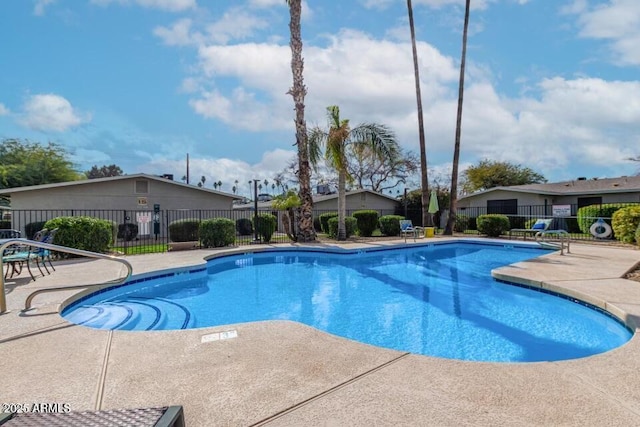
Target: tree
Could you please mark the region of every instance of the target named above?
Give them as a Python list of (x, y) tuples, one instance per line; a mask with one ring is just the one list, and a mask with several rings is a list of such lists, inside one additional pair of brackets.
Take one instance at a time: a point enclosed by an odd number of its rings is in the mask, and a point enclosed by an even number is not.
[(0, 145), (0, 188), (12, 188), (79, 180), (85, 177), (74, 168), (73, 164), (68, 158), (68, 153), (62, 146), (50, 142), (45, 146), (27, 141), (23, 141), (16, 139), (4, 139)]
[(298, 219), (297, 242), (308, 242), (315, 241), (315, 230), (313, 224), (313, 204), (310, 180), (311, 170), (309, 159), (309, 151), (307, 139), (307, 130), (304, 115), (304, 98), (306, 94), (303, 78), (304, 63), (302, 58), (301, 17), (301, 0), (287, 0), (290, 13), (290, 46), (292, 54), (291, 67), (293, 79), (293, 86), (288, 92), (293, 98), (295, 109), (296, 142), (298, 155), (298, 171), (300, 206)]
[(477, 165), (470, 167), (463, 172), (463, 181), (462, 188), (465, 193), (470, 193), (485, 190), (496, 187), (503, 186), (521, 185), (547, 182), (544, 176), (527, 167), (524, 167), (506, 162), (494, 161), (486, 159), (480, 161)]
[(357, 150), (370, 150), (372, 154), (381, 159), (393, 159), (397, 157), (399, 149), (394, 133), (384, 125), (372, 123), (361, 124), (352, 129), (349, 125), (349, 120), (340, 120), (340, 111), (338, 106), (328, 106), (327, 110), (329, 127), (327, 131), (314, 127), (309, 136), (309, 155), (313, 165), (319, 162), (321, 146), (325, 146), (325, 158), (327, 162), (338, 174), (338, 240), (346, 240), (345, 220), (346, 212), (346, 179), (352, 179), (348, 167), (348, 152), (349, 148)]
[(109, 165), (104, 165), (99, 168), (94, 164), (91, 169), (85, 172), (86, 178), (91, 179), (109, 177), (122, 176), (123, 172), (121, 168), (114, 164)]
[[(428, 206), (429, 200), (428, 175), (425, 137), (421, 96), (420, 81), (416, 43), (412, 6), (411, 0), (407, 0), (407, 4), (409, 20), (413, 58), (418, 118), (419, 135), (420, 155), (421, 179), (421, 189), (422, 207)], [(433, 225), (433, 220), (432, 215), (428, 213), (426, 209), (422, 208), (422, 226), (429, 226)]]
[(352, 177), (356, 187), (361, 189), (368, 188), (377, 192), (382, 192), (396, 187), (400, 184), (406, 183), (407, 178), (418, 170), (419, 161), (416, 155), (412, 152), (405, 152), (399, 148), (397, 155), (393, 158), (381, 158), (374, 153), (368, 146), (362, 145), (351, 145), (349, 148), (349, 156), (351, 160), (348, 164), (348, 172)]
[(275, 209), (284, 211), (283, 218), (283, 224), (286, 234), (293, 242), (297, 242), (297, 234), (295, 231), (295, 208), (300, 207), (300, 200), (295, 191), (290, 190), (285, 193), (275, 196), (272, 202), (272, 207)]
[[(197, 186), (201, 188), (204, 187), (206, 181), (206, 177), (203, 175), (200, 180), (197, 184)], [(215, 187), (215, 184), (214, 185)]]
[(464, 88), (464, 80), (466, 56), (467, 41), (469, 17), (470, 5), (470, 0), (466, 0), (461, 59), (459, 85), (459, 92), (457, 112), (453, 162), (452, 168), (451, 189), (450, 193), (449, 214), (448, 220), (444, 232), (445, 235), (452, 235), (456, 217), (457, 199), (457, 189), (460, 148), (461, 131)]

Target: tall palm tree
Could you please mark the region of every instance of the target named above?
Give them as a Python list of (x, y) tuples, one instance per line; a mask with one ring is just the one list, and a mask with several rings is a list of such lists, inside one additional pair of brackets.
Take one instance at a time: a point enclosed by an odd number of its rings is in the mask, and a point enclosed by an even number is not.
[(315, 240), (316, 235), (313, 223), (313, 204), (311, 188), (311, 170), (309, 160), (309, 152), (307, 138), (307, 130), (304, 115), (304, 98), (306, 94), (303, 78), (304, 63), (302, 58), (301, 17), (301, 0), (287, 0), (290, 13), (290, 46), (292, 53), (291, 67), (293, 78), (293, 86), (288, 92), (293, 98), (296, 114), (295, 118), (296, 134), (296, 143), (298, 151), (298, 173), (300, 205), (298, 219), (297, 242), (309, 242)]
[(407, 0), (407, 4), (411, 37), (415, 80), (418, 118), (420, 154), (421, 176), (421, 190), (422, 212), (422, 226), (429, 226), (433, 225), (432, 215), (427, 212), (427, 208), (429, 201), (428, 176), (425, 136), (421, 95), (419, 70), (414, 25), (412, 5), (411, 0)]
[(394, 133), (384, 125), (372, 123), (363, 123), (352, 129), (349, 125), (349, 120), (341, 120), (339, 106), (328, 106), (327, 110), (328, 118), (328, 130), (324, 130), (317, 127), (313, 128), (309, 135), (309, 155), (311, 162), (315, 165), (319, 162), (321, 147), (325, 146), (325, 158), (329, 166), (338, 171), (338, 240), (346, 240), (345, 218), (346, 214), (346, 181), (351, 178), (348, 171), (348, 162), (347, 151), (350, 146), (356, 149), (364, 146), (371, 151), (373, 155), (383, 158), (393, 159), (398, 155), (399, 147)]
[(447, 235), (452, 235), (456, 218), (457, 200), (457, 191), (458, 171), (460, 151), (460, 146), (463, 104), (465, 67), (466, 57), (467, 38), (470, 6), (470, 0), (466, 0), (462, 47), (462, 51), (460, 68), (459, 91), (456, 124), (455, 139), (451, 185), (449, 211), (449, 215), (444, 234)]

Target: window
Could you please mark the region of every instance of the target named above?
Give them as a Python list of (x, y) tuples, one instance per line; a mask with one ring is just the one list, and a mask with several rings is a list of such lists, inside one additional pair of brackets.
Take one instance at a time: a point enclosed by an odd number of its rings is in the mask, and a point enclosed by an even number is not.
[(135, 193), (138, 194), (148, 194), (149, 192), (149, 182), (146, 180), (139, 180), (135, 181)]
[(578, 209), (585, 206), (595, 205), (599, 205), (602, 204), (602, 197), (584, 197), (582, 198), (578, 198), (577, 201)]
[(487, 201), (487, 214), (498, 214), (513, 215), (517, 215), (517, 199), (507, 199), (505, 200), (491, 200)]

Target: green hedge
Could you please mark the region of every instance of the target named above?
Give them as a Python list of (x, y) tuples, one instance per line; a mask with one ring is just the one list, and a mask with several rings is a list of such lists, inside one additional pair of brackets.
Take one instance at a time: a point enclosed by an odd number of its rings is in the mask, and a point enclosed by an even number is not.
[(276, 229), (277, 225), (277, 219), (274, 215), (266, 213), (267, 214), (260, 214), (254, 218), (254, 225), (258, 233), (261, 238), (265, 243), (270, 243), (272, 236)]
[(357, 229), (360, 236), (367, 237), (371, 237), (373, 233), (378, 227), (379, 215), (378, 211), (372, 210), (360, 210), (352, 213), (352, 215), (357, 221)]
[(200, 241), (203, 247), (224, 247), (235, 243), (236, 224), (233, 220), (225, 218), (213, 218), (201, 222), (199, 228)]
[(0, 220), (0, 229), (10, 229), (12, 228), (12, 224), (11, 220)]
[(326, 234), (329, 234), (328, 220), (330, 219), (338, 216), (338, 212), (327, 212), (329, 213), (324, 213), (319, 216), (321, 231)]
[(199, 241), (199, 233), (200, 220), (191, 218), (190, 218), (173, 221), (169, 224), (169, 237), (172, 242), (180, 242)]
[[(354, 234), (357, 228), (357, 219), (353, 217), (345, 217), (345, 224), (346, 238), (348, 238)], [(338, 236), (338, 223), (339, 221), (337, 216), (335, 217), (329, 218), (328, 223), (328, 234), (330, 238), (336, 239)]]
[(32, 239), (36, 233), (44, 228), (47, 221), (38, 221), (34, 222), (28, 223), (25, 226), (25, 232), (26, 236), (23, 236), (29, 239)]
[(470, 217), (467, 215), (456, 215), (455, 221), (454, 224), (454, 231), (457, 232), (461, 233), (465, 231), (469, 228), (470, 221)]
[(133, 223), (125, 223), (121, 224), (118, 224), (117, 238), (123, 239), (126, 241), (130, 241), (136, 238), (139, 232), (138, 225)]
[(46, 222), (43, 227), (49, 230), (58, 229), (54, 241), (55, 244), (88, 251), (102, 253), (108, 252), (110, 246), (114, 235), (113, 224), (111, 221), (90, 217), (82, 216), (77, 217), (57, 217)]
[(613, 213), (612, 220), (612, 228), (616, 239), (626, 243), (634, 243), (636, 240), (636, 232), (640, 223), (640, 206), (629, 206), (620, 209)]
[(248, 218), (238, 218), (235, 225), (237, 231), (240, 236), (245, 236), (254, 234), (253, 233), (253, 225), (252, 221)]
[(597, 221), (598, 218), (603, 218), (611, 226), (611, 221), (610, 219), (617, 210), (628, 206), (628, 204), (621, 204), (617, 203), (615, 204), (610, 204), (592, 205), (579, 208), (577, 213), (578, 225), (582, 233), (590, 233), (590, 228), (593, 223)]
[(379, 218), (379, 225), (381, 233), (386, 236), (396, 236), (400, 235), (400, 220), (404, 220), (405, 218), (404, 216), (396, 215), (386, 215)]
[(510, 229), (510, 222), (508, 217), (504, 215), (498, 214), (479, 215), (476, 220), (478, 230), (481, 234), (485, 234), (490, 237), (498, 237), (504, 232)]

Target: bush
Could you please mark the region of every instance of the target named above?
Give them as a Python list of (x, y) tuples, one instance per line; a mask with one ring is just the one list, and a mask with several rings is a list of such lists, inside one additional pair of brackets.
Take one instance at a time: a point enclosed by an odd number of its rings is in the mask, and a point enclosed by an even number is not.
[(200, 221), (198, 219), (190, 218), (188, 219), (184, 219), (173, 221), (169, 224), (169, 237), (171, 241), (176, 242), (182, 242), (199, 241), (199, 236), (198, 234)]
[(405, 219), (404, 216), (396, 215), (386, 215), (379, 218), (379, 225), (381, 233), (386, 236), (396, 236), (400, 235), (400, 220)]
[(26, 236), (25, 237), (29, 239), (32, 239), (36, 233), (44, 228), (46, 221), (36, 221), (38, 222), (33, 222), (25, 224), (25, 232)]
[(622, 242), (628, 243), (632, 243), (636, 241), (636, 232), (640, 223), (640, 206), (628, 206), (620, 209), (613, 213), (612, 220), (612, 227), (615, 237)]
[(370, 237), (378, 226), (379, 214), (376, 210), (360, 210), (352, 213), (352, 215), (357, 221), (357, 229), (360, 236), (366, 237)]
[(275, 232), (277, 224), (277, 219), (274, 215), (266, 213), (268, 214), (260, 214), (254, 218), (254, 225), (258, 233), (261, 238), (265, 243), (269, 243), (274, 232)]
[(254, 234), (253, 233), (253, 225), (252, 221), (248, 218), (240, 218), (236, 220), (235, 226), (237, 231), (240, 236), (245, 236)]
[(0, 220), (0, 229), (10, 229), (12, 228), (12, 224), (11, 220)]
[(314, 228), (317, 234), (318, 233), (322, 231), (320, 220), (320, 218), (318, 217), (314, 217), (313, 222)]
[(320, 221), (321, 231), (326, 234), (329, 234), (328, 220), (331, 218), (337, 217), (339, 213), (335, 212), (327, 212), (329, 213), (324, 213), (319, 216)]
[(465, 231), (469, 228), (470, 219), (468, 215), (456, 215), (454, 226), (454, 231), (457, 232), (461, 233)]
[(130, 241), (136, 238), (138, 234), (139, 230), (138, 229), (138, 225), (133, 223), (126, 223), (122, 224), (118, 224), (117, 238), (122, 239), (126, 241)]
[(213, 218), (201, 222), (199, 226), (199, 234), (202, 246), (207, 248), (212, 247), (224, 247), (235, 243), (236, 224), (233, 220), (225, 218)]
[(638, 227), (636, 230), (635, 234), (635, 238), (636, 244), (640, 246), (640, 223)]
[(511, 216), (507, 218), (509, 218), (510, 228), (517, 228), (521, 229), (523, 228), (527, 228), (526, 225), (528, 221), (526, 217), (520, 216)]
[(46, 222), (43, 227), (49, 230), (58, 229), (54, 240), (54, 244), (88, 251), (102, 253), (107, 252), (112, 242), (113, 234), (113, 225), (111, 221), (90, 217), (81, 216), (79, 217), (60, 217), (52, 219)]
[(616, 211), (629, 205), (623, 204), (602, 204), (600, 205), (592, 205), (579, 208), (577, 213), (578, 221), (578, 225), (582, 233), (590, 233), (590, 228), (593, 223), (597, 221), (598, 218), (603, 218), (611, 226), (611, 221), (610, 219)]
[(504, 232), (510, 229), (510, 224), (509, 219), (507, 216), (499, 214), (487, 214), (478, 216), (476, 220), (478, 230), (481, 234), (485, 234), (490, 237), (498, 237)]
[[(353, 217), (345, 217), (345, 222), (346, 238), (352, 236), (357, 228), (357, 219)], [(338, 236), (338, 223), (339, 221), (337, 217), (333, 217), (328, 220), (328, 234), (330, 238), (336, 239)]]

